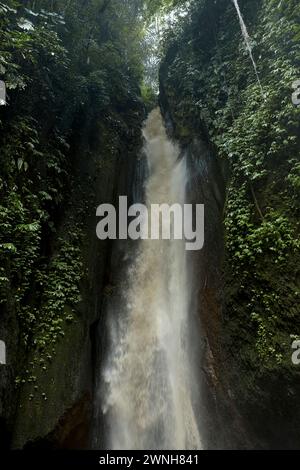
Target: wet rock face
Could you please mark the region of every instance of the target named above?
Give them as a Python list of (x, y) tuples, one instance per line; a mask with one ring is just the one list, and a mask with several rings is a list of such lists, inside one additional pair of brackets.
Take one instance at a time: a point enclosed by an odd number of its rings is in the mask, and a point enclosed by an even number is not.
[(68, 410), (65, 413), (60, 419), (55, 429), (46, 436), (42, 438), (37, 438), (36, 440), (27, 442), (24, 448), (29, 450), (32, 449), (49, 449), (53, 450), (62, 449), (89, 449), (90, 429), (91, 405), (92, 401), (90, 394), (87, 393)]
[(0, 449), (5, 449), (9, 448), (12, 432), (13, 424), (13, 420), (15, 409), (16, 393), (14, 379), (14, 372), (17, 368), (19, 356), (18, 351), (18, 323), (12, 304), (11, 307), (0, 309), (0, 340), (5, 343), (5, 364), (0, 363)]
[[(205, 204), (205, 242), (202, 250), (190, 255), (190, 261), (193, 265), (194, 275), (192, 281), (194, 296), (194, 309), (200, 320), (200, 332), (202, 339), (202, 347), (198, 361), (198, 366), (201, 371), (200, 376), (202, 409), (200, 415), (203, 421), (202, 425), (205, 442), (205, 448), (223, 448), (230, 447), (230, 436), (222, 433), (222, 412), (222, 407), (226, 407), (226, 392), (224, 382), (222, 366), (223, 359), (221, 343), (222, 315), (222, 265), (224, 249), (223, 230), (223, 222), (222, 217), (225, 198), (225, 183), (222, 171), (211, 148), (200, 137), (194, 137), (192, 141), (185, 145), (185, 151), (188, 161), (190, 176), (188, 187), (188, 200), (194, 204)], [(228, 414), (233, 414), (232, 410), (226, 410)]]
[[(205, 204), (205, 244), (201, 251), (189, 254), (189, 262), (193, 267), (193, 273), (191, 281), (193, 292), (193, 309), (198, 318), (200, 334), (202, 338), (202, 347), (195, 359), (198, 363), (200, 384), (201, 408), (199, 412), (205, 448), (237, 448), (250, 447), (249, 439), (242, 420), (235, 406), (231, 396), (227, 378), (225, 353), (222, 348), (222, 332), (223, 288), (222, 269), (224, 254), (223, 216), (224, 212), (226, 185), (226, 169), (217, 160), (214, 150), (206, 139), (205, 134), (190, 127), (182, 132), (181, 123), (174, 120), (172, 110), (173, 106), (172, 97), (168, 96), (164, 86), (168, 65), (167, 59), (161, 70), (161, 106), (166, 120), (168, 132), (182, 145), (182, 154), (186, 155), (189, 172), (188, 192), (187, 199), (190, 204)], [(230, 428), (225, 424), (231, 422)]]
[[(199, 286), (198, 309), (207, 342), (204, 346), (204, 370), (209, 382), (207, 397), (216, 396), (211, 405), (222, 417), (234, 447), (269, 448), (299, 448), (299, 370), (291, 361), (291, 332), (299, 332), (298, 300), (299, 282), (297, 255), (299, 208), (297, 192), (290, 188), (290, 178), (294, 171), (287, 156), (291, 154), (299, 156), (299, 119), (295, 115), (295, 128), (289, 126), (294, 111), (290, 105), (291, 93), (286, 91), (286, 82), (271, 71), (286, 54), (286, 47), (296, 47), (296, 40), (287, 32), (293, 30), (296, 17), (290, 14), (297, 2), (291, 0), (289, 8), (273, 9), (268, 2), (246, 1), (239, 2), (248, 30), (257, 38), (256, 58), (259, 63), (259, 75), (264, 87), (269, 87), (275, 95), (262, 106), (261, 94), (257, 83), (257, 103), (253, 86), (254, 78), (250, 62), (244, 62), (240, 23), (232, 2), (206, 0), (200, 3), (194, 2), (195, 7), (170, 45), (160, 70), (161, 102), (172, 134), (188, 152), (189, 160), (194, 152), (198, 164), (193, 168), (200, 176), (194, 183), (206, 191), (198, 196), (205, 199), (207, 236), (205, 246), (196, 262), (198, 269), (196, 274)], [(220, 174), (228, 181), (225, 217), (214, 202)], [(197, 149), (201, 144), (230, 165), (230, 174), (226, 178), (226, 169), (207, 166), (206, 154)], [(278, 139), (279, 144), (270, 158), (269, 150), (281, 126), (290, 141), (298, 142), (292, 150), (283, 139)], [(222, 231), (222, 217), (226, 226), (226, 249), (222, 277), (220, 271), (223, 250)], [(280, 115), (285, 113), (288, 118), (277, 127), (274, 110), (280, 110)], [(288, 243), (284, 242), (282, 251), (270, 240), (274, 238), (280, 240), (291, 239)], [(284, 75), (295, 69), (295, 61), (286, 62)], [(285, 228), (277, 229), (277, 220), (285, 220)], [(266, 32), (266, 24), (272, 25), (270, 37)], [(270, 55), (270, 50), (276, 50), (277, 59)], [(246, 222), (241, 223), (242, 214), (246, 214)], [(213, 393), (217, 383), (218, 394)], [(216, 147), (211, 149), (210, 142)]]
[(188, 187), (188, 200), (194, 204), (205, 204), (205, 240), (203, 249), (189, 256), (192, 264), (194, 273), (192, 282), (194, 295), (194, 309), (200, 320), (200, 332), (202, 339), (202, 348), (200, 353), (199, 362), (202, 406), (201, 417), (204, 421), (202, 424), (205, 441), (205, 448), (211, 448), (218, 444), (218, 439), (214, 432), (216, 416), (213, 416), (217, 405), (217, 396), (220, 385), (218, 374), (218, 362), (220, 350), (219, 339), (219, 333), (221, 321), (221, 265), (223, 254), (222, 210), (224, 199), (224, 184), (221, 177), (221, 172), (217, 165), (213, 154), (203, 140), (196, 137), (184, 147), (188, 162), (190, 177)]
[[(109, 288), (112, 251), (111, 241), (100, 242), (96, 236), (96, 206), (105, 203), (114, 204), (120, 194), (125, 195), (132, 180), (141, 143), (141, 126), (145, 116), (141, 104), (132, 103), (132, 109), (126, 109), (129, 133), (119, 136), (119, 151), (109, 149), (110, 139), (103, 134), (103, 122), (96, 125), (93, 133), (83, 132), (76, 149), (73, 171), (86, 192), (93, 194), (92, 202), (86, 209), (84, 227), (84, 239), (82, 251), (84, 278), (80, 285), (82, 301), (76, 306), (76, 318), (72, 323), (64, 325), (64, 336), (56, 343), (55, 352), (45, 371), (37, 371), (35, 383), (25, 383), (16, 393), (15, 378), (20, 373), (18, 361), (22, 356), (22, 367), (26, 367), (38, 352), (34, 351), (23, 357), (19, 345), (18, 322), (13, 310), (0, 319), (0, 339), (7, 340), (8, 366), (0, 366), (0, 422), (1, 446), (16, 448), (35, 447), (82, 449), (90, 447), (90, 438), (94, 401), (95, 344), (98, 340), (95, 331), (98, 324), (101, 331), (102, 313), (102, 304)], [(70, 214), (67, 210), (63, 218), (68, 218)]]

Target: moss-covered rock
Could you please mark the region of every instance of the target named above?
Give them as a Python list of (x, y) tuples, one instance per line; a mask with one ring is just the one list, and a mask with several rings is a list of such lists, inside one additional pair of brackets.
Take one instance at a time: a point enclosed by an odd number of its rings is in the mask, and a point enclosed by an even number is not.
[(173, 35), (172, 44), (168, 48), (160, 73), (162, 101), (174, 125), (174, 134), (187, 146), (196, 135), (205, 140), (217, 158), (227, 181), (225, 208), (223, 213), (225, 233), (224, 239), (225, 255), (223, 266), (223, 311), (218, 330), (207, 327), (208, 342), (220, 345), (223, 352), (220, 356), (214, 346), (211, 351), (217, 359), (218, 380), (228, 392), (226, 401), (242, 415), (239, 426), (244, 428), (252, 444), (243, 439), (242, 446), (299, 448), (299, 418), (300, 408), (296, 401), (299, 391), (299, 370), (292, 363), (292, 342), (300, 333), (299, 311), (299, 212), (298, 171), (300, 151), (300, 109), (292, 104), (292, 82), (298, 78), (300, 61), (299, 34), (299, 3), (293, 0), (285, 2), (239, 0), (240, 6), (252, 39), (251, 43), (263, 91), (263, 96), (241, 33), (233, 2), (219, 1), (192, 2), (190, 13)]

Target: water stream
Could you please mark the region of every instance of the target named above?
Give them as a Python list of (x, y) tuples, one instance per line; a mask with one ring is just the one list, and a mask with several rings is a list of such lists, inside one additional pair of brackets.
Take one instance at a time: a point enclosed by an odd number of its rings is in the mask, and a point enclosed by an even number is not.
[[(146, 449), (202, 449), (198, 423), (197, 404), (192, 392), (197, 375), (191, 366), (189, 333), (190, 325), (190, 291), (188, 279), (188, 267), (184, 240), (143, 240), (140, 244), (136, 258), (133, 262), (128, 274), (128, 290), (124, 294), (125, 302), (120, 316), (110, 312), (109, 350), (103, 374), (102, 410), (106, 424), (107, 448), (123, 450)], [(179, 149), (168, 139), (159, 110), (155, 109), (149, 116), (143, 131), (145, 142), (144, 148), (149, 166), (149, 177), (146, 184), (146, 205), (168, 203), (185, 203), (187, 172), (185, 158), (179, 158)]]

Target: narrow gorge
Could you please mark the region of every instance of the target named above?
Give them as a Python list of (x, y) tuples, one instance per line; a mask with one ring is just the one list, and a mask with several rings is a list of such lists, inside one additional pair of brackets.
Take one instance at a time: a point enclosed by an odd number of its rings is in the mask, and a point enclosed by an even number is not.
[[(299, 364), (292, 354), (300, 344), (299, 285), (300, 108), (294, 86), (300, 78), (300, 10), (298, 0), (154, 0), (22, 1), (0, 1), (0, 83), (5, 84), (5, 99), (0, 107), (0, 349), (5, 346), (5, 357), (0, 354), (0, 445), (1, 449), (52, 450), (135, 450), (298, 449), (300, 445)], [(156, 204), (204, 206), (204, 246), (197, 251), (188, 251), (185, 239), (134, 240), (124, 236), (99, 241), (96, 235), (97, 209), (102, 203), (117, 207), (120, 196), (127, 197), (128, 206), (140, 204), (149, 209)], [(140, 231), (155, 224), (150, 215), (140, 223)]]

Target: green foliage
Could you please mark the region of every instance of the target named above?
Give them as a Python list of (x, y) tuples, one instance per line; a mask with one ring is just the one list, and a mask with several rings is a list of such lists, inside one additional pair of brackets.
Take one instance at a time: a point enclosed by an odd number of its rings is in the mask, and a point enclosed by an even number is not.
[(298, 1), (257, 1), (239, 0), (252, 40), (253, 51), (265, 97), (263, 101), (250, 58), (241, 35), (239, 23), (232, 2), (219, 1), (192, 2), (190, 14), (168, 38), (166, 61), (161, 70), (165, 94), (172, 105), (172, 113), (178, 138), (187, 142), (193, 134), (198, 133), (213, 146), (220, 159), (228, 163), (230, 168), (225, 217), (226, 249), (225, 276), (226, 313), (224, 323), (227, 346), (242, 370), (247, 372), (249, 379), (241, 394), (247, 394), (247, 399), (257, 392), (256, 384), (258, 379), (265, 376), (266, 370), (275, 372), (288, 370), (291, 375), (291, 346), (290, 335), (299, 334), (300, 326), (297, 305), (299, 293), (299, 206), (300, 110), (291, 103), (292, 84), (299, 76), (300, 64), (299, 25), (300, 13)]
[(157, 102), (157, 97), (154, 92), (152, 88), (148, 84), (142, 83), (141, 88), (141, 96), (144, 103), (146, 107), (149, 111), (153, 109), (155, 106)]
[(134, 3), (102, 0), (76, 1), (71, 2), (46, 0), (22, 1), (9, 0), (0, 4), (0, 79), (5, 81), (8, 93), (7, 106), (0, 106), (0, 294), (0, 316), (17, 315), (20, 332), (20, 343), (24, 355), (36, 352), (36, 360), (16, 382), (32, 381), (34, 367), (40, 366), (46, 371), (48, 362), (55, 353), (55, 343), (63, 337), (70, 322), (75, 320), (81, 300), (80, 283), (84, 273), (83, 246), (87, 217), (94, 212), (94, 195), (80, 194), (79, 179), (87, 188), (91, 185), (84, 173), (80, 179), (77, 174), (79, 148), (83, 139), (82, 164), (90, 158), (95, 141), (101, 137), (98, 147), (103, 148), (97, 167), (101, 172), (105, 172), (111, 158), (122, 152), (129, 135), (137, 126), (141, 105), (139, 85), (143, 77), (141, 38), (144, 30), (136, 14), (138, 10)]
[(143, 2), (146, 9), (147, 15), (152, 16), (156, 14), (163, 14), (169, 12), (173, 10), (177, 7), (186, 4), (188, 0), (147, 0)]

